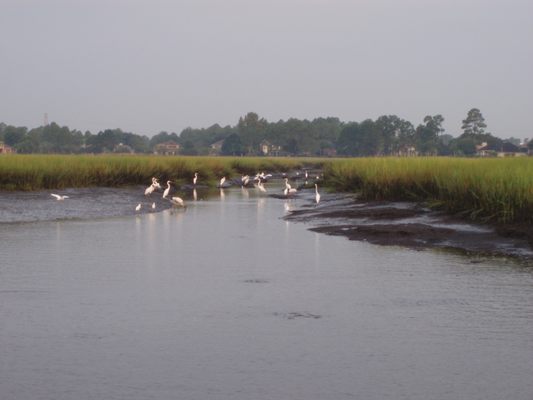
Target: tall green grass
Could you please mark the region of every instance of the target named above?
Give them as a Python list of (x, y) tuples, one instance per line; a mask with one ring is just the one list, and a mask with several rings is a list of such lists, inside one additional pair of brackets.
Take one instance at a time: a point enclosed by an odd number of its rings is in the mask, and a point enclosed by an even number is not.
[(306, 164), (320, 164), (321, 160), (313, 159), (266, 158), (216, 157), (173, 157), (151, 156), (87, 155), (4, 155), (0, 157), (0, 190), (33, 190), (72, 187), (118, 186), (149, 183), (153, 176), (157, 177), (163, 182), (167, 180), (182, 181), (191, 181), (195, 171), (199, 173), (200, 181), (207, 182), (217, 179), (224, 175), (231, 176), (242, 173), (253, 174), (262, 171), (286, 171), (296, 168), (300, 168)]
[(425, 201), (432, 205), (450, 212), (459, 213), (476, 220), (507, 222), (533, 222), (533, 158), (481, 159), (440, 158), (429, 157), (427, 158), (363, 158), (335, 161), (326, 165), (324, 173), (328, 180), (328, 184), (338, 190), (360, 192), (362, 199), (404, 200)]

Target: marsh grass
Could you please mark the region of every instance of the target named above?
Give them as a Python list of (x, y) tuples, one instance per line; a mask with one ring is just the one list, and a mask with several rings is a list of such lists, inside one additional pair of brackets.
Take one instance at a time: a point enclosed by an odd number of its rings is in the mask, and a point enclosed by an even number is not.
[(154, 175), (162, 182), (169, 180), (180, 182), (190, 182), (195, 172), (199, 172), (200, 180), (204, 182), (211, 182), (225, 175), (229, 177), (242, 173), (253, 174), (261, 171), (278, 172), (302, 167), (306, 165), (321, 166), (321, 161), (317, 159), (261, 158), (223, 157), (173, 157), (151, 156), (87, 155), (2, 155), (0, 159), (0, 190), (31, 190), (64, 188), (68, 187), (117, 186), (147, 184)]
[(533, 222), (533, 159), (528, 158), (484, 159), (439, 158), (430, 157), (426, 158), (362, 158), (336, 161), (326, 165), (325, 170), (329, 185), (338, 190), (360, 192), (362, 199), (424, 201), (432, 206), (451, 212), (458, 213), (475, 220), (505, 222)]

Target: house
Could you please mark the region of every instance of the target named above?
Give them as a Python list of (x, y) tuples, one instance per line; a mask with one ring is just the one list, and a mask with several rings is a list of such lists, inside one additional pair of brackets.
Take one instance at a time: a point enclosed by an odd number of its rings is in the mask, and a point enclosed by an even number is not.
[(159, 155), (176, 155), (179, 153), (180, 145), (177, 143), (171, 140), (172, 141), (169, 141), (157, 144), (154, 147), (154, 154)]
[(224, 143), (224, 139), (223, 139), (215, 142), (210, 145), (209, 152), (210, 155), (220, 155), (221, 153), (222, 147)]
[(7, 145), (2, 142), (0, 142), (0, 154), (9, 154), (17, 152), (15, 150), (15, 149), (10, 146)]
[(327, 148), (323, 148), (321, 151), (322, 156), (329, 157), (335, 157), (337, 154), (337, 152), (335, 148), (329, 147), (325, 147)]
[(131, 146), (120, 143), (114, 147), (113, 150), (114, 153), (131, 154), (132, 154), (135, 152)]
[(260, 154), (265, 156), (270, 155), (276, 156), (280, 155), (282, 148), (281, 146), (272, 144), (268, 141), (264, 140), (260, 142), (259, 146), (259, 150)]
[(404, 146), (400, 148), (399, 147), (397, 154), (398, 156), (403, 157), (411, 157), (416, 156), (419, 154), (414, 146)]
[(488, 145), (485, 141), (479, 145), (476, 146), (476, 154), (480, 157), (512, 157), (527, 156), (528, 153), (519, 147), (509, 142), (504, 142), (498, 145), (492, 144)]

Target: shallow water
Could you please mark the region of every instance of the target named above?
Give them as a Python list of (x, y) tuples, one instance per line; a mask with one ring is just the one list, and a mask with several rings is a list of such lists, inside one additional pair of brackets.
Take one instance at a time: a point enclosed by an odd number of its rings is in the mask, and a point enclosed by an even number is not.
[[(378, 246), (310, 232), (306, 224), (281, 220), (288, 209), (311, 205), (311, 192), (303, 198), (287, 201), (260, 196), (255, 190), (229, 189), (214, 197), (197, 201), (189, 200), (187, 209), (133, 215), (139, 191), (132, 191), (129, 199), (120, 190), (108, 195), (122, 198), (109, 211), (84, 214), (74, 210), (64, 221), (64, 209), (42, 217), (48, 207), (74, 206), (43, 198), (31, 217), (0, 224), (0, 398), (5, 399), (297, 399), (499, 399), (530, 400), (533, 396), (533, 269), (502, 259), (473, 259), (444, 253)], [(21, 212), (36, 200), (16, 200)], [(4, 210), (4, 220), (14, 213)]]

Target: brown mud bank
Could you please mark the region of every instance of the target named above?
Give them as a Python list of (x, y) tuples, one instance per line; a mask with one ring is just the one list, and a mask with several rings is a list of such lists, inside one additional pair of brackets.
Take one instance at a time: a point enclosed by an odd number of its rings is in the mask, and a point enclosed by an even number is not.
[(414, 249), (445, 249), (470, 255), (510, 257), (533, 261), (533, 227), (526, 225), (496, 225), (472, 223), (458, 217), (432, 210), (419, 204), (403, 202), (392, 202), (362, 201), (351, 195), (329, 195), (317, 207), (309, 207), (293, 211), (284, 218), (290, 220), (308, 222), (314, 226), (310, 230), (331, 235), (344, 236), (351, 240), (365, 241), (373, 244), (402, 246)]

